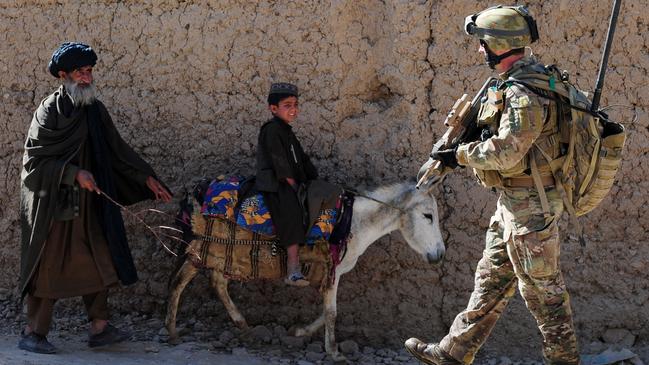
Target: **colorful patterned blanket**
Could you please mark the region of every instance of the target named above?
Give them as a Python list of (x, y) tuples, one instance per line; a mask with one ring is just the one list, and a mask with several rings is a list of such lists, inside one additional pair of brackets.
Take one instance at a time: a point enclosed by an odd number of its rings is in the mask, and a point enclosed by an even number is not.
[[(235, 222), (242, 228), (268, 236), (275, 236), (275, 230), (269, 210), (264, 201), (262, 194), (258, 193), (246, 198), (237, 210), (240, 189), (246, 183), (246, 178), (234, 174), (223, 179), (212, 181), (207, 190), (201, 209), (201, 214), (208, 216), (223, 218)], [(320, 240), (328, 241), (334, 227), (338, 212), (337, 208), (321, 210), (315, 224), (307, 231), (306, 244), (311, 245)]]

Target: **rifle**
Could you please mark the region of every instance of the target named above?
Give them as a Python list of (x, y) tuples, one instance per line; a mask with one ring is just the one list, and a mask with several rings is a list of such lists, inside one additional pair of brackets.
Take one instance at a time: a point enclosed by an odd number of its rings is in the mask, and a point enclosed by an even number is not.
[(599, 70), (593, 98), (591, 105), (591, 112), (595, 113), (599, 112), (599, 106), (608, 60), (609, 55), (612, 42), (615, 31), (621, 3), (621, 0), (615, 0), (613, 6), (612, 13), (609, 22), (609, 26)]
[(469, 103), (468, 94), (465, 94), (454, 103), (443, 124), (448, 128), (442, 137), (434, 144), (429, 160), (420, 168), (417, 179), (417, 188), (427, 183), (431, 177), (435, 177), (434, 182), (438, 181), (454, 169), (445, 166), (439, 161), (432, 158), (433, 152), (456, 147), (461, 143), (477, 140), (481, 132), (476, 121), (482, 100), (485, 96), (489, 88), (497, 85), (497, 79), (491, 76), (483, 85), (473, 99)]

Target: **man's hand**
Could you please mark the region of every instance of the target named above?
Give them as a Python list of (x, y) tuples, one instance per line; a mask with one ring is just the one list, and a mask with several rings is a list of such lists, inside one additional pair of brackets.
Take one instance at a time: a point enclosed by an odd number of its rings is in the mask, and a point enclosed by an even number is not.
[(290, 178), (286, 178), (287, 183), (290, 185), (293, 190), (297, 192), (298, 188), (298, 186), (295, 180), (296, 179)]
[(92, 174), (88, 170), (79, 169), (75, 175), (75, 179), (81, 188), (85, 189), (92, 192), (101, 193), (101, 192), (96, 183)]
[(153, 177), (149, 176), (146, 181), (147, 187), (154, 193), (156, 200), (161, 200), (165, 202), (170, 202), (172, 198), (171, 194), (160, 182)]
[(458, 148), (454, 148), (452, 149), (448, 149), (444, 150), (434, 151), (431, 155), (432, 158), (441, 162), (445, 166), (453, 169), (459, 166), (457, 159), (456, 153)]

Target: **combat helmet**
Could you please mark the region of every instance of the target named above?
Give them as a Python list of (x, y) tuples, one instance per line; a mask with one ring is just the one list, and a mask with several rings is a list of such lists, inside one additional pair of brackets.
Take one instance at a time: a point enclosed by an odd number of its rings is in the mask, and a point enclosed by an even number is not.
[(536, 23), (525, 6), (500, 6), (491, 7), (480, 12), (466, 17), (465, 22), (464, 29), (467, 34), (480, 39), (481, 42), (490, 55), (493, 60), (487, 60), (493, 68), (492, 61), (496, 64), (512, 53), (508, 53), (500, 56), (495, 56), (492, 52), (496, 52), (510, 50), (519, 50), (538, 40), (538, 32)]

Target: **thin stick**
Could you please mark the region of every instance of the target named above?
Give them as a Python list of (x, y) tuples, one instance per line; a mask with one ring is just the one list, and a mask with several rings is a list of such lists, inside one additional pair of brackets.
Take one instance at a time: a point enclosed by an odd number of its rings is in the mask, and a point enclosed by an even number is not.
[(161, 233), (159, 234), (170, 239), (181, 242), (185, 244), (187, 244), (187, 242), (180, 238), (175, 236), (164, 233)]
[(169, 230), (180, 233), (185, 233), (181, 230), (173, 227), (165, 226), (164, 226), (160, 225), (162, 226), (157, 226), (157, 228)]
[[(140, 217), (136, 214), (132, 212), (127, 208), (116, 201), (104, 192), (98, 189), (100, 195), (104, 197), (110, 202), (114, 204), (127, 213), (133, 217), (147, 229), (152, 233), (155, 238), (161, 245), (165, 250), (177, 258), (177, 254), (170, 249), (162, 240), (157, 232), (150, 226)], [(200, 256), (188, 245), (190, 248), (190, 253), (194, 255), (200, 260)], [(184, 243), (187, 244), (187, 242), (180, 240)]]

